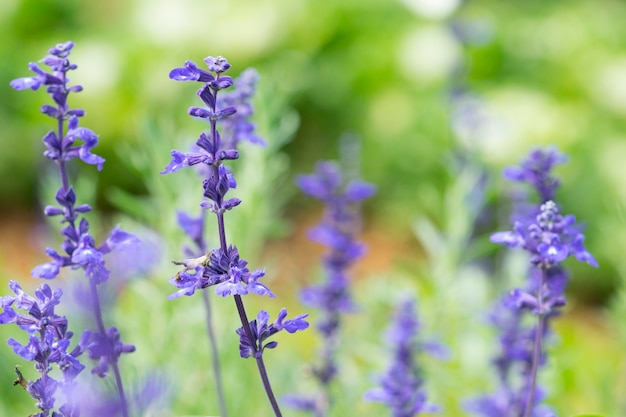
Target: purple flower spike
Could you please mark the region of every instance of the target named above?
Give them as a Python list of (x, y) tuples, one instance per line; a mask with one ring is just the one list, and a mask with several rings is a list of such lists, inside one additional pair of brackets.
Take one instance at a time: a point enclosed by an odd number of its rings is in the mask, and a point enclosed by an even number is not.
[(423, 386), (423, 382), (421, 373), (415, 361), (415, 356), (424, 349), (423, 345), (417, 342), (417, 337), (419, 330), (419, 323), (416, 316), (415, 306), (413, 300), (407, 300), (400, 304), (393, 324), (388, 331), (387, 338), (393, 347), (394, 354), (392, 362), (387, 372), (380, 379), (380, 387), (368, 391), (363, 398), (369, 401), (382, 402), (388, 406), (393, 417), (413, 417), (422, 412), (438, 412), (440, 407), (427, 403)]
[[(216, 216), (219, 246), (214, 249), (208, 249), (203, 235), (204, 227), (204, 216), (195, 219), (186, 215), (178, 215), (179, 224), (196, 245), (193, 250), (187, 248), (186, 253), (197, 257), (174, 263), (185, 267), (169, 280), (178, 290), (168, 298), (192, 295), (198, 290), (213, 286), (216, 294), (223, 297), (233, 296), (242, 326), (237, 332), (241, 336), (240, 353), (242, 357), (254, 357), (257, 362), (262, 381), (275, 415), (282, 415), (272, 390), (262, 356), (264, 348), (276, 348), (277, 342), (262, 343), (269, 335), (285, 328), (289, 333), (306, 328), (303, 316), (268, 325), (269, 316), (263, 311), (253, 322), (249, 322), (242, 297), (250, 293), (264, 296), (275, 297), (270, 289), (259, 281), (266, 273), (259, 269), (250, 272), (247, 266), (248, 262), (240, 258), (237, 248), (227, 242), (224, 217), (226, 212), (238, 206), (242, 202), (237, 198), (230, 198), (228, 193), (237, 186), (233, 173), (224, 164), (239, 158), (238, 144), (243, 140), (258, 144), (264, 143), (254, 132), (254, 125), (249, 119), (252, 114), (251, 98), (257, 80), (256, 73), (248, 71), (241, 75), (235, 83), (230, 76), (222, 75), (231, 67), (226, 58), (209, 56), (204, 61), (209, 71), (199, 69), (194, 62), (187, 61), (184, 67), (170, 71), (170, 78), (179, 81), (197, 81), (202, 83), (196, 94), (203, 104), (189, 108), (188, 114), (209, 124), (209, 131), (201, 133), (192, 152), (171, 151), (172, 160), (161, 174), (171, 173), (186, 167), (197, 165), (197, 170), (203, 177), (202, 186), (205, 199), (199, 204), (203, 209), (207, 209)], [(214, 363), (217, 392), (222, 414), (226, 414), (219, 375), (219, 363)], [(208, 334), (214, 350), (216, 343), (211, 331), (212, 326), (209, 299), (205, 298)], [(234, 84), (235, 92), (221, 92)]]
[[(95, 340), (107, 340), (107, 346), (113, 346), (113, 353), (106, 353), (106, 364), (100, 363), (95, 369), (97, 374), (104, 374), (109, 366), (113, 369), (123, 417), (128, 416), (128, 407), (126, 403), (118, 367), (118, 351), (129, 352), (135, 349), (119, 343), (119, 333), (113, 334), (104, 328), (98, 286), (108, 280), (110, 273), (105, 264), (104, 255), (114, 249), (118, 249), (138, 241), (131, 234), (115, 228), (106, 242), (99, 247), (89, 233), (89, 223), (82, 215), (92, 209), (88, 204), (79, 204), (68, 174), (67, 162), (76, 159), (102, 170), (105, 159), (92, 152), (98, 143), (98, 135), (91, 130), (81, 126), (79, 121), (86, 113), (81, 109), (71, 109), (68, 102), (70, 94), (82, 91), (82, 85), (69, 85), (68, 73), (78, 67), (68, 59), (75, 43), (70, 41), (55, 45), (41, 62), (50, 69), (45, 70), (32, 62), (28, 67), (36, 75), (17, 79), (10, 83), (13, 88), (19, 90), (30, 89), (35, 90), (44, 85), (53, 103), (41, 106), (41, 112), (55, 120), (56, 129), (47, 133), (42, 139), (45, 146), (44, 156), (54, 162), (60, 172), (61, 184), (55, 196), (57, 205), (49, 205), (44, 210), (45, 216), (61, 216), (63, 240), (60, 253), (50, 248), (45, 251), (52, 260), (34, 268), (31, 273), (37, 278), (54, 279), (60, 272), (61, 268), (68, 267), (73, 270), (82, 269), (89, 282), (89, 303), (95, 307), (93, 311), (98, 329), (87, 333)], [(20, 373), (17, 381), (38, 400), (37, 407), (42, 411), (38, 416), (49, 416), (54, 402), (52, 395), (56, 389), (55, 381), (47, 376), (51, 363), (59, 363), (64, 379), (61, 386), (70, 402), (74, 379), (83, 366), (74, 358), (86, 350), (81, 346), (66, 354), (72, 332), (66, 332), (67, 321), (52, 314), (51, 307), (57, 304), (61, 294), (54, 293), (46, 286), (37, 291), (37, 302), (30, 302), (29, 316), (12, 314), (7, 309), (11, 301), (3, 301), (3, 312), (0, 316), (0, 323), (14, 322), (30, 334), (29, 343), (25, 346), (14, 340), (9, 341), (16, 353), (37, 362), (36, 368), (41, 372), (43, 378), (34, 382), (23, 381)], [(52, 412), (52, 417), (74, 417), (79, 414), (69, 402), (59, 409), (62, 413)], [(20, 295), (20, 301), (14, 305), (19, 308), (25, 298)]]
[(323, 260), (326, 282), (301, 289), (300, 299), (306, 305), (318, 308), (322, 312), (317, 327), (323, 339), (318, 364), (314, 365), (313, 373), (321, 388), (314, 396), (289, 395), (286, 403), (297, 409), (308, 411), (320, 416), (327, 415), (330, 401), (330, 384), (338, 373), (336, 350), (340, 337), (339, 331), (343, 314), (356, 311), (356, 307), (351, 297), (348, 270), (365, 252), (365, 246), (356, 240), (360, 229), (360, 203), (375, 194), (375, 187), (358, 179), (346, 181), (339, 165), (333, 162), (323, 161), (317, 163), (314, 174), (298, 176), (296, 183), (304, 193), (321, 201), (325, 206), (324, 216), (320, 223), (309, 230), (308, 238), (327, 247), (328, 251)]
[(365, 246), (355, 241), (359, 230), (360, 220), (358, 203), (374, 194), (375, 189), (372, 185), (359, 180), (353, 180), (345, 185), (339, 165), (331, 162), (319, 162), (316, 166), (316, 173), (311, 175), (302, 175), (297, 178), (297, 183), (304, 193), (322, 201), (326, 207), (323, 220), (309, 231), (309, 238), (328, 247), (330, 252), (323, 258), (328, 280), (324, 285), (310, 287), (303, 290), (301, 297), (305, 304), (319, 308), (326, 313), (319, 326), (325, 337), (331, 337), (335, 332), (340, 313), (352, 311), (355, 309), (349, 295), (349, 284), (346, 272), (353, 263), (365, 253)]
[[(494, 233), (491, 237), (492, 242), (522, 249), (529, 254), (529, 272), (526, 287), (511, 290), (497, 306), (492, 317), (492, 322), (500, 331), (500, 352), (494, 361), (498, 371), (500, 389), (494, 393), (473, 399), (466, 403), (467, 410), (480, 416), (487, 417), (549, 416), (554, 414), (549, 408), (540, 404), (544, 392), (536, 385), (538, 369), (547, 362), (542, 343), (549, 331), (550, 321), (566, 303), (565, 292), (568, 276), (561, 262), (571, 256), (594, 267), (598, 266), (596, 260), (584, 247), (584, 237), (573, 215), (561, 215), (558, 206), (553, 200), (560, 181), (552, 176), (551, 171), (554, 166), (565, 162), (566, 157), (553, 148), (545, 150), (539, 149), (532, 151), (519, 167), (508, 167), (503, 175), (510, 180), (523, 182), (533, 187), (539, 197), (540, 205), (525, 201), (519, 202), (514, 217), (514, 226), (512, 231)], [(523, 320), (525, 311), (535, 316), (536, 324), (530, 327)], [(522, 375), (513, 375), (517, 371)]]
[[(23, 386), (32, 397), (37, 400), (35, 406), (43, 413), (38, 415), (48, 415), (54, 409), (56, 401), (55, 395), (59, 388), (64, 388), (74, 384), (74, 379), (85, 367), (76, 359), (82, 352), (78, 349), (74, 349), (71, 353), (67, 352), (72, 334), (67, 329), (68, 325), (65, 317), (57, 315), (54, 310), (59, 303), (62, 295), (61, 289), (53, 291), (47, 284), (42, 284), (35, 292), (35, 297), (26, 294), (16, 281), (10, 281), (9, 287), (15, 295), (0, 297), (0, 324), (16, 324), (28, 334), (28, 342), (25, 346), (14, 338), (9, 338), (7, 342), (14, 352), (26, 361), (33, 361), (41, 377), (33, 381), (28, 381), (24, 379), (20, 371), (16, 368), (18, 378), (16, 382)], [(61, 371), (62, 383), (52, 378), (49, 374), (55, 362)], [(71, 402), (71, 397), (66, 393), (66, 401)], [(63, 415), (53, 412), (53, 415), (61, 417)]]

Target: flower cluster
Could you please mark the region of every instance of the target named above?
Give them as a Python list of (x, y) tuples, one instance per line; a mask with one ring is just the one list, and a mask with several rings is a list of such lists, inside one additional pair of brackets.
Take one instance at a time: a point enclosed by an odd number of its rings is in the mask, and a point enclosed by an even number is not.
[[(260, 139), (254, 133), (254, 126), (248, 119), (252, 111), (249, 103), (256, 81), (256, 74), (252, 72), (244, 73), (238, 80), (238, 90), (230, 94), (217, 94), (222, 90), (233, 86), (232, 78), (224, 74), (231, 66), (223, 56), (205, 58), (208, 71), (200, 68), (194, 62), (186, 61), (184, 66), (170, 71), (170, 78), (177, 81), (194, 81), (202, 84), (196, 95), (203, 101), (204, 107), (191, 107), (188, 112), (192, 117), (208, 121), (210, 128), (208, 133), (202, 132), (196, 142), (197, 151), (187, 153), (173, 150), (171, 161), (161, 173), (168, 174), (190, 166), (204, 166), (208, 176), (203, 181), (203, 194), (206, 199), (199, 205), (215, 214), (217, 221), (220, 247), (207, 251), (203, 256), (175, 262), (185, 268), (169, 280), (179, 290), (168, 298), (177, 298), (183, 295), (191, 296), (197, 290), (215, 286), (216, 293), (222, 297), (233, 296), (243, 326), (237, 331), (240, 337), (240, 352), (242, 357), (254, 357), (257, 361), (261, 378), (276, 417), (281, 414), (266, 373), (262, 355), (264, 348), (277, 346), (275, 342), (264, 343), (268, 337), (285, 328), (291, 333), (308, 327), (304, 314), (293, 320), (283, 321), (287, 311), (282, 309), (278, 320), (272, 325), (267, 326), (268, 316), (263, 310), (255, 320), (249, 321), (241, 296), (252, 293), (274, 297), (270, 289), (258, 281), (266, 274), (261, 270), (250, 271), (247, 267), (248, 262), (240, 257), (237, 246), (227, 244), (224, 214), (242, 203), (238, 198), (226, 198), (227, 193), (237, 186), (233, 173), (222, 163), (240, 158), (236, 146), (243, 140), (260, 143)], [(179, 213), (179, 221), (186, 233), (190, 235), (199, 248), (204, 248), (203, 227), (203, 217), (196, 219)], [(218, 131), (218, 121), (223, 131)]]
[(291, 407), (312, 412), (316, 415), (326, 415), (330, 400), (327, 388), (338, 372), (335, 355), (335, 351), (338, 343), (341, 314), (354, 311), (356, 307), (351, 297), (348, 270), (365, 252), (364, 245), (356, 240), (360, 229), (360, 219), (359, 206), (362, 201), (372, 196), (375, 192), (374, 186), (357, 179), (346, 181), (338, 164), (322, 160), (316, 166), (315, 174), (298, 176), (297, 184), (304, 193), (321, 201), (325, 206), (325, 214), (320, 223), (309, 231), (309, 238), (328, 247), (328, 252), (323, 259), (325, 279), (323, 283), (305, 288), (301, 293), (302, 302), (307, 305), (319, 309), (322, 314), (317, 326), (324, 340), (320, 354), (320, 363), (313, 367), (313, 373), (323, 390), (318, 399), (290, 394), (286, 399)]
[(250, 323), (252, 328), (253, 340), (250, 339), (242, 327), (236, 330), (237, 333), (240, 337), (240, 355), (242, 358), (255, 357), (261, 357), (265, 348), (274, 349), (279, 343), (275, 341), (265, 343), (265, 341), (278, 332), (285, 330), (289, 333), (294, 333), (297, 331), (303, 330), (309, 327), (309, 323), (304, 320), (309, 314), (299, 315), (290, 320), (285, 320), (287, 313), (286, 309), (282, 308), (279, 313), (277, 318), (274, 323), (268, 325), (269, 315), (266, 311), (262, 310), (257, 314), (257, 318)]
[[(393, 417), (412, 417), (422, 412), (435, 412), (439, 410), (438, 406), (426, 402), (426, 394), (423, 389), (423, 379), (421, 371), (416, 361), (416, 356), (420, 351), (429, 350), (424, 343), (418, 343), (418, 336), (420, 325), (416, 313), (414, 300), (406, 300), (398, 306), (395, 319), (387, 334), (387, 340), (393, 348), (393, 359), (387, 371), (380, 379), (380, 387), (369, 390), (365, 395), (365, 400), (381, 402), (388, 406)], [(442, 353), (440, 346), (432, 345), (430, 350), (436, 354)]]
[[(59, 121), (68, 120), (68, 131), (66, 135), (59, 134), (52, 131), (44, 136), (43, 141), (47, 148), (45, 156), (60, 165), (78, 156), (84, 163), (96, 165), (100, 171), (105, 159), (91, 153), (91, 149), (98, 144), (97, 135), (89, 129), (79, 127), (79, 117), (86, 115), (83, 109), (69, 109), (67, 99), (71, 92), (76, 93), (82, 91), (83, 87), (79, 85), (68, 86), (67, 72), (77, 68), (76, 64), (71, 64), (68, 58), (74, 45), (73, 41), (68, 41), (57, 45), (49, 50), (50, 54), (41, 60), (45, 65), (49, 66), (52, 72), (46, 72), (35, 63), (29, 63), (29, 67), (36, 75), (13, 80), (10, 84), (14, 89), (19, 90), (29, 89), (38, 90), (41, 85), (46, 86), (46, 90), (57, 106), (47, 105), (42, 105), (41, 112)], [(78, 138), (84, 143), (80, 146), (75, 143)]]
[(339, 324), (340, 313), (353, 311), (355, 306), (350, 296), (348, 270), (351, 265), (365, 253), (364, 244), (356, 241), (360, 226), (359, 203), (375, 194), (375, 187), (358, 179), (345, 183), (339, 166), (331, 162), (319, 162), (316, 167), (316, 173), (311, 175), (303, 175), (298, 178), (297, 183), (304, 193), (325, 203), (325, 215), (321, 222), (309, 231), (309, 238), (330, 248), (323, 261), (327, 280), (323, 284), (309, 287), (302, 291), (302, 299), (305, 304), (318, 308), (326, 314), (319, 324), (319, 329), (324, 336), (329, 337), (335, 333)]
[[(211, 72), (198, 68), (194, 62), (187, 61), (184, 67), (171, 70), (170, 78), (179, 81), (198, 81), (204, 84), (196, 93), (207, 107), (191, 107), (188, 112), (191, 116), (208, 120), (211, 125), (211, 130), (209, 134), (202, 132), (196, 142), (198, 148), (196, 152), (184, 153), (176, 150), (171, 152), (172, 160), (161, 174), (172, 173), (184, 167), (202, 164), (210, 168), (209, 177), (203, 181), (204, 195), (207, 199), (201, 203), (201, 207), (208, 209), (223, 220), (223, 213), (239, 205), (241, 201), (237, 198), (225, 199), (227, 192), (237, 186), (233, 174), (221, 162), (238, 158), (239, 154), (235, 148), (225, 148), (217, 129), (217, 121), (228, 118), (237, 112), (236, 106), (231, 105), (218, 109), (218, 91), (231, 86), (233, 82), (232, 78), (221, 74), (231, 67), (224, 57), (209, 57), (205, 60)], [(246, 267), (247, 261), (240, 259), (237, 247), (223, 245), (202, 257), (178, 262), (186, 268), (169, 281), (180, 290), (169, 298), (176, 298), (182, 295), (191, 295), (198, 289), (220, 284), (216, 289), (223, 297), (233, 294), (244, 295), (251, 291), (263, 295), (273, 295), (268, 288), (256, 281), (265, 275), (261, 269), (250, 273)], [(203, 221), (184, 215), (182, 224), (185, 230), (197, 242), (203, 242), (201, 226)]]
[[(35, 298), (25, 293), (16, 281), (10, 281), (9, 287), (15, 295), (0, 297), (0, 324), (16, 324), (29, 335), (28, 343), (24, 345), (12, 338), (8, 339), (8, 343), (16, 354), (28, 361), (35, 361), (35, 367), (41, 376), (33, 381), (25, 380), (20, 371), (16, 369), (19, 378), (13, 383), (22, 385), (31, 396), (37, 400), (36, 407), (41, 411), (37, 416), (48, 416), (55, 406), (57, 390), (61, 389), (67, 401), (59, 408), (59, 412), (52, 412), (52, 416), (74, 417), (79, 415), (72, 392), (75, 384), (74, 380), (85, 367), (77, 358), (86, 348), (87, 337), (83, 336), (80, 344), (68, 352), (73, 333), (68, 330), (68, 322), (66, 318), (55, 313), (55, 308), (60, 302), (62, 294), (60, 289), (54, 291), (46, 284), (42, 284), (35, 292)], [(62, 381), (55, 379), (50, 375), (53, 364), (57, 365), (62, 374)], [(21, 310), (26, 313), (18, 313), (15, 309)]]
[(542, 149), (538, 148), (531, 151), (525, 160), (518, 166), (513, 166), (505, 168), (502, 176), (511, 181), (523, 182), (533, 187), (542, 202), (554, 199), (555, 190), (559, 187), (560, 182), (556, 177), (552, 176), (552, 170), (555, 166), (563, 163), (567, 161), (567, 157), (555, 148)]
[[(526, 324), (524, 312), (511, 304), (508, 294), (496, 303), (489, 316), (489, 321), (499, 333), (498, 343), (499, 351), (492, 361), (497, 373), (497, 390), (490, 394), (476, 397), (465, 402), (466, 410), (476, 415), (484, 417), (516, 417), (522, 414), (531, 388), (530, 377), (532, 373), (534, 341), (536, 337), (537, 326)], [(536, 417), (555, 417), (550, 407), (541, 404), (545, 396), (544, 390), (539, 387), (535, 387), (533, 412)], [(541, 338), (545, 339), (550, 332), (548, 320), (555, 316), (547, 316), (545, 324), (541, 330)], [(541, 357), (541, 365), (545, 364), (546, 357), (544, 353)]]
[(45, 207), (44, 214), (50, 217), (61, 216), (63, 242), (61, 246), (63, 253), (47, 247), (46, 252), (52, 260), (36, 267), (31, 271), (34, 277), (53, 280), (64, 266), (74, 270), (82, 269), (89, 282), (90, 291), (89, 295), (97, 330), (86, 331), (82, 338), (89, 357), (99, 361), (91, 372), (103, 378), (111, 367), (115, 375), (124, 416), (127, 412), (123, 390), (117, 364), (120, 354), (135, 351), (134, 346), (122, 343), (119, 332), (115, 327), (105, 328), (100, 307), (98, 286), (108, 280), (110, 273), (105, 264), (104, 256), (115, 249), (120, 249), (137, 242), (136, 237), (116, 227), (105, 242), (99, 247), (89, 232), (89, 222), (82, 215), (92, 210), (88, 204), (77, 204), (77, 197), (70, 183), (66, 164), (75, 157), (88, 164), (96, 165), (100, 171), (105, 160), (90, 151), (98, 144), (98, 136), (89, 129), (79, 126), (79, 119), (86, 113), (81, 109), (70, 109), (68, 103), (68, 94), (82, 91), (82, 85), (69, 86), (68, 72), (78, 67), (68, 60), (74, 45), (71, 41), (57, 45), (49, 50), (50, 54), (41, 61), (50, 68), (50, 72), (46, 72), (33, 62), (28, 66), (36, 75), (17, 79), (11, 82), (11, 86), (17, 90), (30, 89), (36, 90), (43, 85), (55, 104), (42, 106), (41, 112), (57, 121), (57, 131), (51, 131), (44, 136), (43, 141), (47, 149), (43, 154), (57, 165), (61, 182), (55, 197), (57, 204)]
[[(569, 278), (561, 263), (570, 256), (595, 267), (599, 266), (595, 259), (584, 247), (584, 236), (572, 215), (562, 215), (553, 199), (559, 182), (551, 173), (552, 168), (567, 159), (555, 149), (533, 150), (520, 167), (510, 167), (505, 170), (505, 177), (511, 180), (525, 182), (534, 188), (541, 203), (533, 206), (529, 201), (521, 201), (513, 217), (514, 226), (512, 231), (494, 233), (491, 237), (492, 242), (520, 248), (529, 254), (529, 277), (525, 289), (515, 288), (502, 298), (492, 314), (492, 322), (500, 332), (500, 352), (494, 361), (498, 371), (500, 390), (493, 394), (474, 399), (467, 404), (467, 409), (485, 417), (532, 416), (548, 417), (553, 415), (549, 408), (540, 404), (545, 393), (536, 385), (537, 372), (540, 366), (546, 363), (545, 354), (542, 350), (542, 342), (549, 333), (550, 321), (566, 303), (565, 291)], [(537, 317), (536, 324), (528, 326), (524, 320), (524, 312), (529, 312)], [(514, 375), (512, 370), (517, 370), (520, 375)]]
[(573, 255), (580, 261), (597, 267), (597, 263), (594, 257), (584, 248), (584, 236), (576, 226), (574, 215), (561, 216), (557, 205), (550, 200), (540, 206), (540, 211), (533, 222), (527, 225), (521, 222), (515, 222), (513, 231), (494, 233), (491, 237), (492, 242), (506, 245), (510, 247), (519, 247), (531, 254), (530, 263), (535, 267), (546, 270), (556, 266), (568, 257)]
[(237, 248), (230, 245), (225, 253), (219, 249), (215, 249), (200, 257), (183, 261), (175, 261), (176, 264), (184, 265), (186, 269), (180, 272), (174, 277), (170, 279), (170, 283), (181, 289), (167, 298), (174, 299), (184, 295), (190, 296), (197, 290), (206, 288), (215, 285), (215, 293), (223, 297), (234, 295), (245, 295), (251, 292), (260, 295), (267, 295), (271, 297), (275, 297), (268, 287), (257, 281), (265, 275), (264, 270), (256, 270), (251, 273), (246, 266), (248, 262), (240, 258)]

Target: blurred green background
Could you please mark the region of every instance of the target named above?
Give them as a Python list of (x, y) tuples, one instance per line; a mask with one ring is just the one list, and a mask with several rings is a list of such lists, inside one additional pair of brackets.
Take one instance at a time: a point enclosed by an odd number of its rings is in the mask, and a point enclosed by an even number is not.
[[(495, 337), (481, 319), (491, 302), (523, 277), (523, 268), (485, 241), (490, 232), (506, 226), (508, 186), (500, 176), (502, 167), (518, 163), (533, 146), (556, 144), (571, 160), (556, 170), (563, 184), (557, 195), (562, 207), (586, 224), (587, 247), (601, 263), (598, 270), (571, 262), (570, 305), (557, 327), (550, 368), (543, 375), (549, 394), (548, 401), (563, 416), (595, 410), (611, 416), (626, 415), (626, 405), (616, 393), (626, 390), (626, 366), (620, 354), (626, 346), (625, 295), (620, 289), (626, 268), (625, 186), (626, 168), (626, 2), (615, 0), (514, 1), (406, 0), (292, 0), (288, 1), (114, 0), (106, 2), (71, 0), (0, 1), (0, 124), (2, 128), (0, 162), (0, 280), (18, 279), (30, 288), (37, 285), (27, 272), (44, 258), (41, 248), (57, 238), (42, 235), (37, 207), (50, 203), (56, 185), (40, 139), (52, 125), (37, 109), (49, 100), (44, 92), (13, 92), (8, 81), (28, 74), (27, 62), (40, 60), (54, 43), (75, 40), (72, 61), (80, 66), (71, 79), (85, 87), (70, 103), (88, 111), (81, 124), (101, 135), (96, 152), (108, 159), (100, 175), (91, 167), (78, 167), (80, 195), (107, 216), (90, 215), (97, 231), (118, 220), (128, 230), (152, 236), (162, 251), (150, 277), (129, 282), (112, 317), (139, 352), (126, 360), (134, 377), (151, 367), (174, 375), (182, 388), (207, 386), (202, 398), (176, 393), (168, 415), (218, 414), (211, 396), (210, 372), (201, 375), (187, 357), (207, 364), (200, 299), (163, 300), (172, 290), (166, 280), (176, 271), (167, 261), (179, 258), (183, 236), (175, 227), (175, 209), (197, 210), (200, 183), (192, 172), (159, 177), (158, 173), (169, 161), (169, 149), (185, 149), (203, 127), (186, 115), (187, 106), (196, 105), (195, 86), (168, 80), (168, 72), (188, 59), (199, 63), (207, 55), (223, 55), (231, 61), (233, 77), (251, 65), (261, 74), (256, 103), (258, 129), (269, 144), (268, 149), (243, 148), (241, 160), (235, 162), (243, 205), (231, 214), (229, 236), (255, 268), (266, 267), (280, 298), (268, 307), (273, 315), (285, 304), (294, 315), (304, 310), (294, 295), (302, 285), (318, 280), (320, 247), (306, 242), (303, 230), (321, 214), (317, 204), (301, 196), (292, 184), (295, 174), (310, 172), (316, 159), (339, 158), (340, 138), (347, 133), (361, 138), (360, 170), (364, 179), (377, 185), (379, 194), (365, 205), (364, 237), (371, 250), (355, 271), (355, 295), (366, 308), (348, 321), (350, 346), (341, 346), (346, 368), (336, 389), (342, 396), (334, 415), (380, 415), (384, 408), (360, 401), (361, 393), (372, 384), (371, 376), (386, 364), (380, 336), (396, 295), (409, 291), (419, 294), (426, 330), (435, 330), (456, 354), (448, 364), (426, 364), (432, 397), (445, 406), (445, 416), (459, 416), (462, 397), (486, 391), (493, 382), (485, 372)], [(228, 300), (217, 300), (224, 367), (236, 369), (227, 373), (232, 415), (269, 415), (259, 384), (240, 388), (237, 381), (255, 380), (253, 363), (237, 359), (234, 309)], [(313, 331), (283, 339), (277, 351), (268, 353), (270, 373), (279, 393), (292, 391), (302, 378), (304, 363), (313, 359), (319, 342)], [(32, 413), (32, 402), (9, 387), (0, 389), (0, 416)], [(0, 381), (10, 382), (16, 359), (6, 345), (0, 347)], [(477, 260), (518, 267), (506, 277), (494, 275)], [(267, 301), (253, 299), (251, 312)], [(236, 400), (244, 389), (249, 401)], [(0, 327), (0, 336), (15, 334)]]

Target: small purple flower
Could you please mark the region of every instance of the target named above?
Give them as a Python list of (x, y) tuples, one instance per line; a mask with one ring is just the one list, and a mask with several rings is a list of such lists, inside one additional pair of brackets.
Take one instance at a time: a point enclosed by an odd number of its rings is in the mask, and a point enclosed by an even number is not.
[(199, 248), (204, 248), (204, 236), (203, 238), (204, 230), (204, 216), (193, 217), (182, 211), (177, 211), (177, 221), (180, 228), (184, 231), (186, 235), (190, 237), (193, 242), (196, 243)]
[(174, 277), (170, 279), (170, 283), (181, 289), (167, 298), (172, 299), (185, 295), (191, 296), (196, 290), (214, 286), (216, 294), (225, 297), (231, 295), (245, 295), (249, 293), (254, 293), (261, 296), (265, 295), (274, 298), (274, 294), (264, 285), (257, 281), (266, 274), (261, 270), (250, 271), (247, 267), (248, 262), (240, 258), (236, 247), (230, 246), (225, 254), (219, 249), (214, 249), (208, 254), (200, 257), (174, 263), (185, 266), (185, 270), (181, 271)]
[[(203, 61), (208, 65), (209, 71), (198, 68), (196, 64), (191, 61), (186, 61), (184, 67), (175, 69), (171, 71), (169, 77), (174, 80), (179, 81), (197, 81), (205, 84), (198, 92), (198, 96), (210, 107), (215, 107), (216, 95), (217, 91), (230, 87), (233, 83), (232, 77), (220, 75), (229, 69), (230, 65), (224, 57), (208, 57)], [(214, 91), (204, 90), (205, 86), (209, 87)], [(211, 72), (216, 73), (215, 77)]]
[(560, 184), (558, 179), (552, 176), (551, 172), (554, 166), (567, 162), (567, 157), (555, 148), (549, 148), (545, 149), (534, 149), (523, 162), (520, 167), (515, 166), (504, 169), (504, 177), (509, 180), (528, 183), (535, 188), (542, 202), (553, 200), (555, 191)]
[(388, 406), (393, 417), (413, 417), (422, 412), (438, 412), (439, 407), (428, 403), (426, 395), (423, 389), (423, 378), (420, 369), (415, 360), (416, 355), (424, 349), (424, 345), (419, 343), (417, 339), (420, 327), (416, 315), (415, 306), (413, 300), (406, 300), (399, 305), (394, 322), (387, 332), (387, 339), (393, 348), (393, 357), (392, 362), (387, 371), (380, 379), (380, 387), (369, 390), (364, 397), (368, 401), (382, 402)]
[(88, 354), (91, 359), (98, 361), (98, 365), (92, 369), (91, 373), (102, 377), (106, 376), (111, 363), (116, 363), (122, 353), (131, 353), (136, 350), (135, 346), (130, 344), (125, 344), (121, 342), (119, 330), (115, 327), (111, 327), (106, 330), (106, 334), (98, 333), (91, 333), (90, 338), (85, 341), (87, 345)]
[(241, 326), (235, 331), (240, 337), (240, 357), (245, 358), (251, 357), (260, 358), (263, 354), (263, 350), (267, 348), (274, 349), (279, 343), (275, 341), (265, 343), (266, 340), (280, 331), (285, 330), (289, 333), (293, 333), (308, 328), (309, 324), (305, 319), (309, 314), (299, 315), (290, 320), (285, 320), (287, 313), (286, 309), (282, 307), (277, 318), (274, 323), (268, 325), (269, 315), (264, 309), (259, 312), (256, 319), (250, 322), (253, 337), (252, 341)]

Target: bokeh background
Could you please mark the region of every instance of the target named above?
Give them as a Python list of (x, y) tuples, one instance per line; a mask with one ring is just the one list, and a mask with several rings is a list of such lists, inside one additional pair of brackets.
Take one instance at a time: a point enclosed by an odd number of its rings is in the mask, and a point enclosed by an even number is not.
[[(245, 203), (228, 218), (229, 236), (254, 268), (265, 267), (278, 300), (249, 299), (251, 312), (265, 307), (273, 315), (284, 305), (295, 315), (306, 310), (296, 298), (299, 288), (320, 279), (320, 247), (306, 240), (306, 229), (322, 215), (319, 205), (301, 195), (293, 184), (294, 175), (311, 172), (317, 159), (358, 159), (362, 178), (377, 185), (378, 194), (365, 204), (363, 237), (370, 251), (354, 270), (354, 294), (363, 309), (346, 320), (346, 338), (339, 351), (345, 367), (335, 388), (338, 398), (334, 415), (384, 415), (384, 408), (360, 399), (387, 362), (387, 348), (381, 341), (389, 313), (402, 293), (418, 295), (425, 333), (444, 341), (453, 353), (448, 362), (425, 361), (428, 393), (451, 416), (463, 416), (462, 399), (490, 390), (495, 382), (488, 369), (496, 338), (484, 317), (497, 296), (523, 280), (524, 260), (488, 243), (488, 234), (506, 227), (510, 186), (499, 175), (503, 167), (519, 162), (533, 147), (554, 145), (569, 155), (569, 162), (556, 170), (563, 183), (557, 197), (564, 209), (586, 224), (587, 247), (601, 263), (598, 270), (572, 262), (568, 308), (556, 324), (550, 347), (550, 366), (540, 377), (548, 392), (547, 402), (563, 416), (595, 411), (611, 416), (626, 415), (626, 362), (626, 293), (622, 289), (626, 263), (626, 186), (626, 2), (615, 0), (514, 1), (510, 0), (292, 0), (288, 1), (112, 0), (107, 2), (72, 0), (3, 0), (0, 4), (0, 146), (0, 283), (8, 295), (7, 280), (16, 278), (28, 289), (38, 285), (28, 271), (45, 260), (42, 248), (60, 241), (39, 214), (56, 189), (54, 171), (42, 155), (41, 136), (51, 128), (50, 120), (37, 111), (48, 99), (44, 92), (14, 92), (8, 85), (11, 80), (28, 74), (27, 63), (42, 58), (53, 44), (71, 39), (77, 43), (71, 59), (80, 66), (71, 79), (86, 88), (70, 102), (88, 112), (81, 123), (101, 135), (97, 153), (108, 159), (101, 174), (91, 167), (75, 167), (80, 198), (98, 208), (88, 219), (101, 234), (117, 223), (148, 241), (141, 262), (113, 259), (123, 280), (116, 283), (109, 321), (117, 324), (128, 342), (136, 343), (139, 352), (122, 360), (128, 379), (134, 383), (153, 375), (165, 375), (175, 386), (161, 415), (216, 415), (200, 298), (165, 301), (172, 288), (166, 280), (177, 271), (168, 261), (180, 258), (184, 238), (174, 222), (177, 208), (197, 213), (201, 182), (191, 172), (160, 176), (172, 149), (186, 149), (203, 127), (186, 115), (186, 108), (196, 104), (195, 86), (168, 80), (169, 71), (189, 59), (199, 63), (207, 55), (224, 55), (231, 63), (233, 76), (252, 66), (262, 76), (255, 102), (257, 127), (269, 145), (264, 149), (245, 147), (235, 169), (240, 187), (237, 194)], [(216, 323), (231, 415), (270, 415), (252, 362), (238, 359), (235, 313), (230, 301), (215, 298)], [(268, 367), (277, 392), (307, 391), (315, 385), (305, 376), (321, 342), (313, 330), (280, 339), (279, 349), (268, 353)], [(25, 415), (34, 411), (28, 395), (10, 386), (17, 358), (6, 344), (0, 347), (0, 415)], [(361, 152), (355, 156), (344, 149), (356, 139)], [(2, 326), (1, 339), (19, 334)]]

